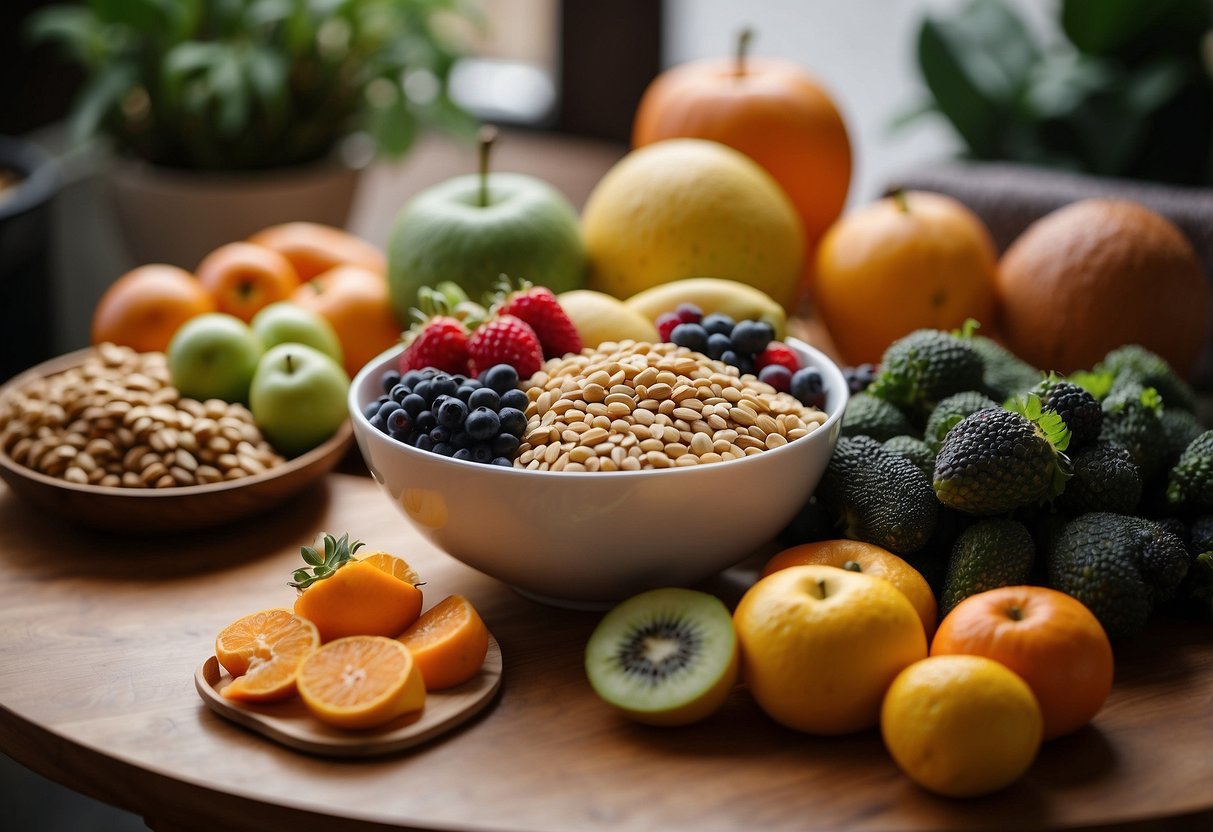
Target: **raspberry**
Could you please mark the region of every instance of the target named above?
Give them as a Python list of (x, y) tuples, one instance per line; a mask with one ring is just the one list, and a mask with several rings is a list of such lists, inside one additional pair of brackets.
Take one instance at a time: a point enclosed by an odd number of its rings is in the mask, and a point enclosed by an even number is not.
[(794, 374), (800, 367), (799, 359), (793, 350), (781, 342), (773, 341), (755, 358), (755, 367), (759, 372), (768, 365), (777, 364), (786, 368), (789, 372)]
[(668, 312), (660, 315), (656, 320), (656, 327), (661, 341), (666, 342), (671, 342), (671, 335), (674, 329), (680, 324), (684, 322), (675, 312)]

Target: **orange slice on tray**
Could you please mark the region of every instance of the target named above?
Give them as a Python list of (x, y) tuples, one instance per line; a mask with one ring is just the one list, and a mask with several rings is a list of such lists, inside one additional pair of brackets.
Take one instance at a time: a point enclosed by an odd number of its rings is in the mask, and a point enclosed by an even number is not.
[(419, 710), (424, 706), (426, 691), (420, 671), (408, 649), (400, 641), (380, 636), (351, 636), (330, 642), (313, 653), (303, 663), (298, 672), (298, 692), (310, 712), (319, 720), (336, 727), (358, 729), (381, 725), (403, 714)]
[(244, 616), (223, 629), (216, 638), (215, 653), (219, 662), (235, 679), (222, 690), (223, 696), (240, 701), (261, 702), (276, 701), (290, 697), (296, 691), (296, 675), (301, 664), (321, 643), (315, 624), (285, 609), (273, 608)]
[(438, 690), (453, 687), (467, 681), (476, 675), (486, 658), (490, 635), (479, 614), (467, 599), (459, 595), (451, 595), (426, 612), (397, 639), (407, 646), (420, 670), (427, 690)]

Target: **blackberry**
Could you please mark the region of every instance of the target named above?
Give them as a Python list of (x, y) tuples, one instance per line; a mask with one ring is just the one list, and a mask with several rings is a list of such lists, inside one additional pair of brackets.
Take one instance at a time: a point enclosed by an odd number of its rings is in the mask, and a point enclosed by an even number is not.
[(865, 363), (855, 366), (847, 367), (842, 370), (844, 378), (847, 383), (850, 394), (854, 395), (865, 391), (874, 380), (878, 371), (877, 365)]
[(1085, 389), (1071, 382), (1055, 379), (1046, 379), (1039, 384), (1035, 391), (1040, 397), (1042, 406), (1058, 413), (1071, 431), (1071, 443), (1075, 445), (1086, 444), (1097, 440), (1103, 427), (1103, 414), (1100, 403)]

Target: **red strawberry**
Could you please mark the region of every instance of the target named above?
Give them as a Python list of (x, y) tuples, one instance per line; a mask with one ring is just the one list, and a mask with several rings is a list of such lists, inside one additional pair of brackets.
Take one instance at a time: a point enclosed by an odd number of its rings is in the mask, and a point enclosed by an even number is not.
[(400, 357), (399, 370), (402, 374), (411, 370), (433, 367), (451, 374), (469, 374), (469, 333), (467, 327), (459, 320), (450, 316), (440, 315), (431, 318), (412, 331), (410, 342)]
[(795, 352), (781, 342), (773, 341), (755, 358), (755, 371), (760, 372), (764, 367), (774, 364), (780, 365), (788, 369), (790, 373), (795, 373), (800, 367), (799, 360)]
[(468, 343), (472, 373), (476, 375), (497, 364), (505, 363), (514, 367), (520, 379), (527, 379), (540, 369), (543, 359), (543, 351), (535, 331), (525, 322), (511, 315), (503, 315), (487, 322), (476, 329)]
[(507, 280), (502, 285), (495, 308), (498, 314), (511, 315), (528, 324), (534, 331), (539, 340), (545, 358), (559, 357), (569, 353), (580, 352), (583, 345), (575, 326), (563, 309), (552, 291), (545, 287), (532, 285), (528, 282), (522, 281), (516, 291)]

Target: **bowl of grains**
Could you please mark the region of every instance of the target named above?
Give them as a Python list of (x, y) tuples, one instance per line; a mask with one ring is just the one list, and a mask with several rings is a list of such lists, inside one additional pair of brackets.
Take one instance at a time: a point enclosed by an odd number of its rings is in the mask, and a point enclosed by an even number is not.
[(41, 508), (82, 526), (139, 535), (186, 531), (218, 525), (265, 511), (293, 496), (339, 463), (353, 439), (349, 422), (323, 444), (293, 459), (283, 458), (263, 439), (246, 407), (217, 400), (198, 401), (182, 397), (171, 384), (163, 352), (141, 353), (109, 343), (58, 357), (19, 374), (0, 387), (0, 476), (14, 493)]
[[(600, 606), (655, 587), (696, 584), (743, 560), (774, 538), (810, 497), (835, 447), (848, 394), (842, 372), (826, 355), (804, 343), (788, 339), (802, 366), (815, 368), (821, 376), (822, 408), (809, 406), (721, 362), (672, 344), (610, 343), (546, 362), (536, 376), (523, 380), (494, 368), (479, 378), (495, 395), (460, 389), (472, 405), (459, 429), (477, 439), (468, 453), (448, 447), (440, 427), (438, 443), (396, 429), (408, 421), (423, 426), (461, 408), (440, 395), (466, 383), (459, 377), (396, 373), (401, 347), (381, 354), (362, 369), (351, 384), (349, 402), (354, 435), (369, 471), (396, 508), (439, 548), (459, 560), (539, 600), (570, 606)], [(394, 394), (410, 409), (405, 389), (430, 401), (419, 415), (384, 414)], [(497, 410), (497, 419), (484, 415), (478, 400)], [(478, 412), (487, 426), (472, 423)]]

